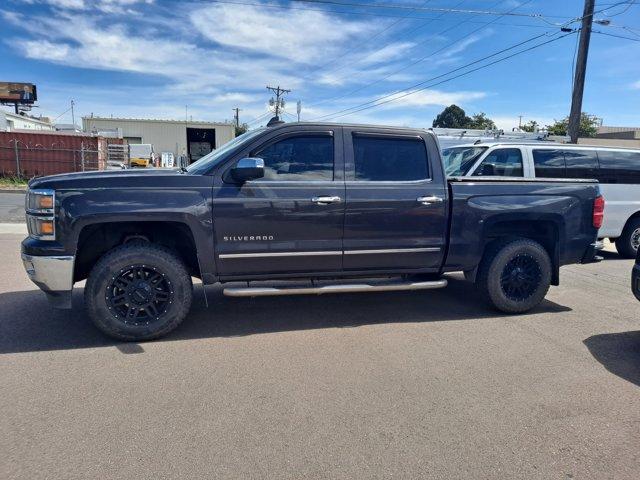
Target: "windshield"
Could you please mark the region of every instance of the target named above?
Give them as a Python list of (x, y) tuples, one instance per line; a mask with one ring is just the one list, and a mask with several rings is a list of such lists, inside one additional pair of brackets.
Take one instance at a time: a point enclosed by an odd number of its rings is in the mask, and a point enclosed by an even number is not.
[(209, 153), (187, 167), (187, 171), (192, 174), (204, 174), (210, 170), (214, 166), (222, 160), (226, 158), (228, 154), (242, 147), (243, 144), (252, 139), (266, 130), (266, 127), (249, 131), (237, 137), (233, 140), (225, 144), (221, 147)]
[(468, 147), (454, 147), (443, 149), (442, 152), (443, 161), (445, 168), (445, 172), (447, 176), (464, 176), (488, 147), (482, 147), (470, 146)]

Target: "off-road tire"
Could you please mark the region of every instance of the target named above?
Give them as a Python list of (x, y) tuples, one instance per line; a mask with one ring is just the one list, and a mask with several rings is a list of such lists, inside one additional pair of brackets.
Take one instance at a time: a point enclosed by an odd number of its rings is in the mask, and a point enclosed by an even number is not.
[[(191, 278), (182, 262), (176, 254), (166, 247), (146, 242), (133, 242), (116, 247), (105, 254), (95, 265), (91, 271), (85, 286), (85, 304), (89, 315), (95, 325), (104, 333), (119, 340), (138, 341), (155, 339), (165, 335), (175, 329), (183, 320), (188, 313), (192, 302), (192, 285)], [(132, 266), (144, 266), (160, 273), (170, 296), (164, 303), (166, 309), (155, 319), (146, 324), (126, 323), (121, 315), (114, 313), (114, 308), (109, 297), (109, 291), (115, 279)]]
[[(515, 238), (510, 240), (498, 241), (489, 245), (481, 261), (476, 279), (476, 284), (482, 295), (488, 303), (500, 311), (508, 313), (520, 313), (525, 312), (537, 306), (544, 298), (550, 286), (552, 270), (552, 264), (549, 256), (545, 249), (538, 243), (529, 239)], [(523, 260), (532, 266), (535, 272), (534, 280), (530, 281), (530, 293), (520, 295), (524, 298), (515, 298), (507, 293), (503, 285), (503, 275), (510, 269), (513, 261)]]
[(615, 240), (616, 249), (621, 257), (630, 259), (636, 257), (637, 251), (633, 243), (632, 238), (636, 230), (640, 229), (640, 218), (634, 218), (627, 222), (620, 237)]

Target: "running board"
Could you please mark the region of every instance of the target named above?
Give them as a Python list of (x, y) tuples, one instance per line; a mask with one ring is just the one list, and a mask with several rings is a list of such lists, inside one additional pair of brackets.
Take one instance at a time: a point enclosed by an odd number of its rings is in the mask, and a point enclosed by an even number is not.
[(343, 284), (329, 285), (317, 287), (256, 287), (226, 288), (222, 291), (225, 296), (236, 297), (282, 296), (287, 295), (293, 295), (343, 293), (368, 292), (420, 290), (443, 288), (447, 286), (447, 279), (440, 279), (434, 281), (412, 282), (402, 282), (371, 284)]

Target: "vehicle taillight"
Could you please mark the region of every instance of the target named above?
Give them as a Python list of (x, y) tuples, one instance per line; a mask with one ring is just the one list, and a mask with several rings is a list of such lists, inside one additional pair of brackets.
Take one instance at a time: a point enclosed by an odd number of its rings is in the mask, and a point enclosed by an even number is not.
[(602, 226), (603, 222), (605, 202), (604, 197), (600, 195), (596, 197), (594, 201), (593, 210), (593, 226), (598, 229)]

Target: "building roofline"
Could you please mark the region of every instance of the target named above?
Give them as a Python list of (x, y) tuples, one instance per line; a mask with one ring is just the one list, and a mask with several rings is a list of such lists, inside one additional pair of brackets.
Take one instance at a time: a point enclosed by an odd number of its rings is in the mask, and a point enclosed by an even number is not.
[(4, 113), (6, 117), (11, 117), (15, 119), (25, 120), (28, 121), (33, 122), (52, 127), (53, 129), (54, 125), (53, 124), (30, 116), (22, 115), (18, 115), (14, 113), (7, 111), (2, 110), (2, 113)]
[(191, 120), (187, 121), (184, 120), (168, 119), (133, 118), (115, 117), (82, 116), (82, 121), (89, 121), (93, 120), (104, 121), (131, 122), (163, 123), (171, 123), (187, 125), (210, 125), (229, 126), (233, 126), (233, 123), (229, 122), (215, 122)]

